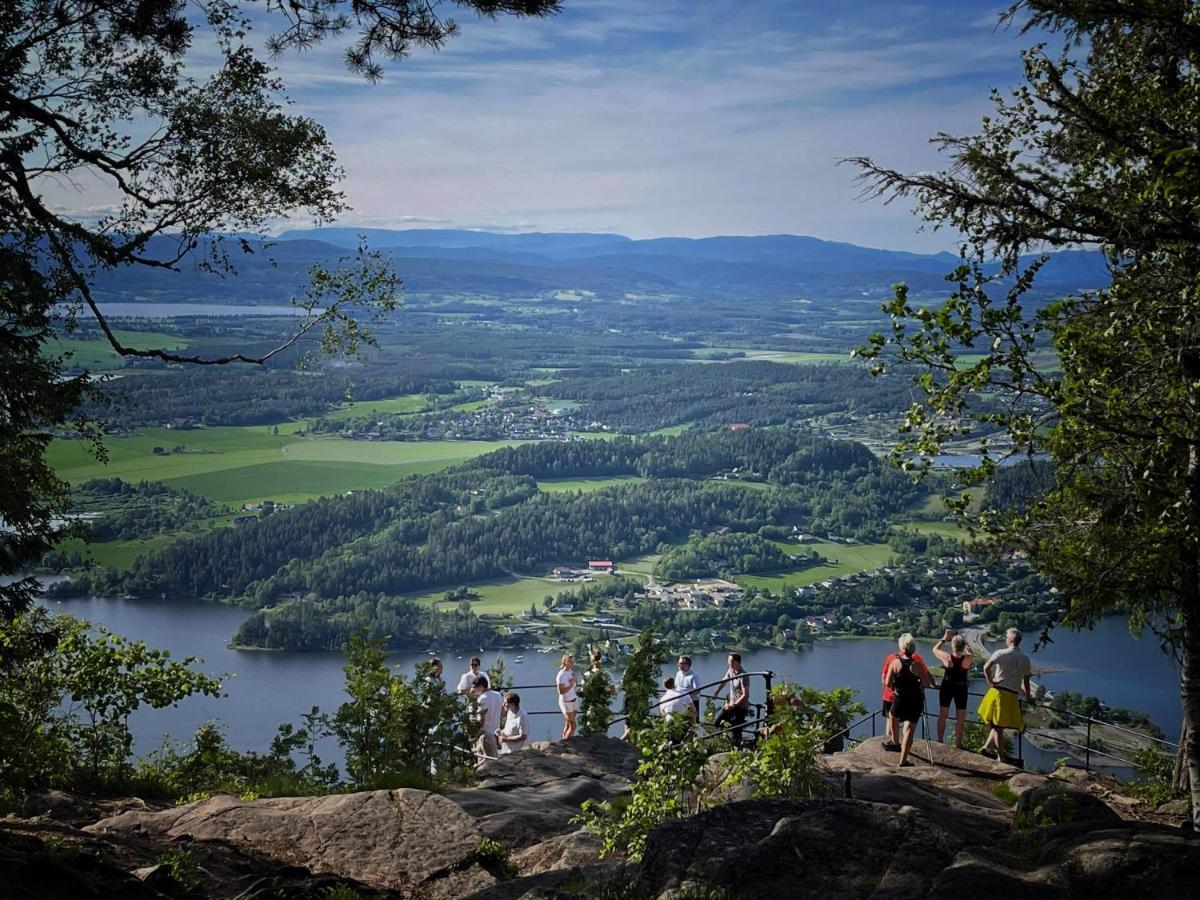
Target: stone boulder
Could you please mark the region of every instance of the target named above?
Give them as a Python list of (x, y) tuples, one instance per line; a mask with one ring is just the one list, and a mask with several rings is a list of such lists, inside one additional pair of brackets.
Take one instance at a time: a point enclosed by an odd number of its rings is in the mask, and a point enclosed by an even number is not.
[(456, 804), (436, 794), (417, 790), (399, 789), (326, 796), (242, 801), (226, 794), (173, 809), (159, 811), (133, 810), (100, 821), (83, 830), (98, 835), (134, 835), (148, 839), (231, 843), (281, 863), (302, 867), (315, 875), (330, 874), (354, 880), (372, 888), (436, 898), (458, 897), (492, 885), (496, 879), (475, 860), (474, 851), (482, 835), (473, 820)]
[(444, 796), (458, 805), (468, 814), (482, 835), (498, 841), (512, 854), (512, 860), (523, 874), (573, 867), (584, 861), (596, 862), (596, 840), (571, 821), (580, 814), (580, 806), (587, 799), (602, 801), (630, 791), (630, 780), (640, 759), (640, 752), (631, 744), (601, 735), (575, 737), (565, 742), (543, 744), (485, 763), (480, 770), (480, 782), (475, 786), (446, 792)]

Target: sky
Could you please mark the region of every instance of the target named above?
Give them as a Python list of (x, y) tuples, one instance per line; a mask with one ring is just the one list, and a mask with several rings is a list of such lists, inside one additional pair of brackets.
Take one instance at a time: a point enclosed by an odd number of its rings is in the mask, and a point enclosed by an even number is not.
[(612, 231), (635, 237), (791, 233), (903, 250), (954, 250), (953, 234), (924, 232), (909, 206), (861, 199), (853, 168), (837, 160), (863, 154), (892, 167), (916, 171), (940, 166), (928, 139), (938, 132), (971, 133), (989, 107), (988, 88), (1015, 86), (1021, 75), (1020, 47), (1030, 41), (995, 23), (1006, 0), (830, 3), (795, 0), (564, 0), (562, 14), (543, 20), (481, 20), (468, 10), (457, 15), (462, 31), (439, 52), (421, 50), (387, 67), (383, 83), (371, 85), (344, 69), (336, 46), (286, 54), (276, 61), (296, 110), (324, 123), (346, 173), (344, 189), (352, 209), (337, 224), (378, 227), (459, 227), (497, 230)]

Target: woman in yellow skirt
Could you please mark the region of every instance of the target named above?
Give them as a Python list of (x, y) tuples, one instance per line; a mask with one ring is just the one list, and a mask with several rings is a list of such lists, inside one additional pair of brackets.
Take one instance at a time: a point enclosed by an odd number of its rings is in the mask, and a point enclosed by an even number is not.
[(1027, 700), (1032, 700), (1030, 681), (1031, 666), (1029, 658), (1019, 649), (1022, 636), (1019, 630), (1010, 627), (1006, 633), (1006, 647), (993, 653), (984, 665), (983, 672), (989, 686), (979, 706), (978, 714), (981, 721), (991, 727), (988, 737), (980, 752), (988, 755), (990, 749), (994, 749), (995, 756), (999, 761), (1004, 759), (1004, 729), (1011, 728), (1020, 731), (1024, 726), (1018, 690), (1023, 690)]

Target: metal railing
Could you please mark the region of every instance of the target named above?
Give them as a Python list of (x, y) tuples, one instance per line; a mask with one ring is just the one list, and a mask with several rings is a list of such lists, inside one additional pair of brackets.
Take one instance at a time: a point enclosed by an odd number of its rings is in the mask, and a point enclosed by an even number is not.
[[(1086, 723), (1087, 729), (1083, 744), (1071, 741), (1048, 730), (1038, 728), (1006, 729), (1016, 732), (1016, 757), (1006, 757), (1006, 761), (1024, 767), (1024, 740), (1026, 735), (1039, 739), (1044, 739), (1077, 752), (1086, 772), (1092, 772), (1092, 756), (1100, 756), (1113, 761), (1123, 767), (1133, 768), (1137, 765), (1136, 761), (1093, 745), (1093, 726), (1102, 726), (1154, 744), (1171, 753), (1178, 752), (1179, 745), (1175, 742), (1144, 733), (1093, 717), (1054, 707), (1051, 703), (1021, 700), (1022, 710), (1031, 708), (1048, 710), (1055, 714)], [(857, 742), (851, 733), (870, 722), (872, 738), (877, 736), (876, 718), (882, 716), (882, 710), (876, 710), (861, 717), (831, 736), (831, 740), (840, 737), (853, 743)], [(923, 740), (929, 740), (927, 716), (934, 714), (927, 703), (921, 721)], [(968, 711), (966, 722), (987, 726), (975, 715)], [(982, 698), (985, 694), (975, 691), (968, 691), (970, 697)], [(954, 726), (953, 715), (947, 722), (947, 730)], [(1036, 747), (1037, 741), (1030, 741)], [(937, 688), (926, 688), (933, 691)]]

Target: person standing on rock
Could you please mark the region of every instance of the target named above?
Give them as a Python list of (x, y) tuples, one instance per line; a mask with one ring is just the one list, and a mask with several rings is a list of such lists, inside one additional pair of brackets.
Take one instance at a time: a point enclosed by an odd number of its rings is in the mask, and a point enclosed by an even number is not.
[[(883, 745), (884, 750), (890, 752), (896, 752), (900, 750), (898, 722), (892, 714), (892, 710), (895, 698), (895, 692), (889, 684), (889, 675), (892, 665), (899, 657), (899, 653), (891, 653), (884, 660), (881, 671), (882, 699), (882, 714), (885, 724), (885, 737)], [(913, 659), (924, 665), (924, 661), (919, 654), (913, 653)]]
[(503, 726), (503, 699), (499, 693), (491, 689), (487, 675), (477, 675), (472, 685), (471, 696), (475, 699), (478, 711), (480, 730), (475, 749), (481, 763), (484, 759), (496, 758), (500, 750), (497, 735)]
[(676, 690), (689, 696), (694, 709), (694, 714), (698, 722), (700, 718), (700, 706), (699, 683), (698, 677), (692, 667), (692, 661), (689, 656), (683, 655), (678, 658), (678, 669), (674, 679)]
[(577, 691), (578, 680), (573, 670), (574, 658), (572, 654), (568, 653), (563, 655), (561, 662), (561, 667), (556, 677), (556, 684), (560, 709), (564, 717), (564, 724), (561, 739), (566, 741), (576, 733)]
[(724, 684), (717, 691), (718, 697), (727, 686), (728, 693), (722, 709), (718, 712), (713, 721), (718, 728), (724, 727), (726, 723), (735, 727), (731, 731), (730, 738), (735, 748), (741, 747), (742, 737), (742, 725), (747, 718), (749, 707), (749, 676), (743, 671), (740, 653), (730, 653), (728, 659), (728, 668), (723, 679)]
[(524, 747), (529, 735), (529, 721), (528, 714), (520, 708), (520, 697), (516, 692), (510, 691), (504, 697), (504, 707), (506, 711), (506, 716), (504, 724), (500, 730), (496, 732), (496, 737), (499, 744), (499, 755), (508, 755)]
[(1022, 636), (1017, 628), (1009, 628), (1006, 633), (1006, 647), (993, 653), (984, 664), (983, 673), (989, 687), (980, 704), (978, 711), (979, 719), (991, 728), (986, 741), (980, 752), (987, 754), (991, 748), (999, 761), (1004, 759), (1004, 729), (1011, 728), (1021, 731), (1024, 726), (1018, 690), (1023, 690), (1027, 700), (1032, 700), (1030, 681), (1031, 665), (1029, 658), (1019, 648)]
[(467, 694), (471, 693), (481, 666), (481, 658), (477, 656), (473, 656), (470, 660), (469, 665), (469, 670), (460, 677), (457, 687), (457, 692), (461, 694)]
[[(937, 739), (939, 744), (943, 742), (950, 704), (954, 703), (956, 713), (955, 736), (955, 747), (963, 750), (963, 738), (968, 699), (968, 677), (973, 661), (971, 649), (964, 636), (947, 628), (944, 634), (933, 647), (933, 653), (944, 667), (943, 679), (939, 689), (939, 714), (937, 722)], [(949, 640), (951, 645), (951, 652), (947, 653), (942, 647)]]
[(916, 641), (910, 633), (905, 633), (899, 638), (898, 645), (900, 652), (889, 668), (887, 682), (894, 692), (891, 710), (892, 717), (899, 722), (903, 729), (899, 765), (903, 767), (913, 765), (908, 759), (914, 736), (916, 725), (924, 711), (924, 689), (936, 687), (928, 669), (923, 662), (915, 658)]

